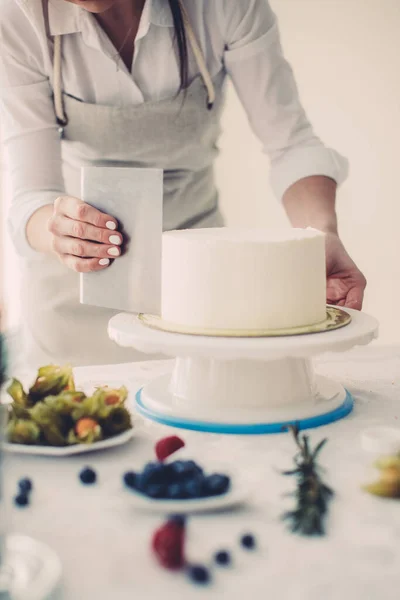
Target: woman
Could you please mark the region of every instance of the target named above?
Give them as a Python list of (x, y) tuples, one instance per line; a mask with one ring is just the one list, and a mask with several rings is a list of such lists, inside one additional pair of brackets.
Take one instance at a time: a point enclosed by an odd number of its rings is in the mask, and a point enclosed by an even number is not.
[(131, 360), (135, 354), (119, 348), (107, 339), (107, 323), (113, 311), (78, 305), (78, 273), (112, 268), (110, 258), (117, 261), (123, 239), (113, 215), (103, 214), (79, 200), (80, 187), (79, 172), (83, 165), (159, 167), (165, 170), (164, 197), (165, 229), (222, 225), (213, 173), (225, 78), (229, 74), (253, 127), (271, 161), (271, 183), (294, 226), (312, 226), (327, 232), (328, 302), (361, 309), (365, 280), (338, 239), (335, 206), (336, 187), (346, 178), (347, 162), (332, 150), (325, 148), (313, 132), (300, 103), (292, 72), (282, 54), (275, 17), (266, 0), (43, 0), (2, 0), (0, 19), (0, 98), (2, 131), (9, 158), (13, 189), (10, 223), (13, 240), (24, 261), (22, 308), (28, 355), (38, 363), (49, 361), (95, 364)]

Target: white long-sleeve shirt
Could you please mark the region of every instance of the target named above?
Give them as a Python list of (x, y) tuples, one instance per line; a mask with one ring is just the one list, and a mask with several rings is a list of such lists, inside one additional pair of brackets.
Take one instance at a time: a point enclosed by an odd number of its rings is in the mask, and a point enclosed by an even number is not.
[[(292, 70), (283, 55), (275, 16), (266, 0), (184, 0), (192, 25), (202, 49), (211, 76), (216, 75), (222, 68), (226, 70), (247, 113), (251, 127), (262, 143), (271, 163), (271, 184), (278, 199), (297, 180), (312, 175), (325, 175), (340, 183), (347, 177), (347, 161), (335, 151), (325, 147), (314, 133), (301, 104)], [(3, 140), (7, 151), (13, 195), (9, 218), (10, 230), (18, 252), (25, 257), (34, 254), (26, 239), (26, 225), (31, 215), (41, 206), (51, 203), (65, 190), (60, 168), (61, 154), (52, 98), (52, 73), (43, 21), (42, 0), (1, 0), (0, 17), (0, 115)], [(69, 94), (86, 102), (116, 106), (139, 105), (147, 101), (157, 101), (176, 94), (179, 84), (179, 67), (175, 52), (171, 52), (174, 36), (173, 20), (167, 0), (146, 0), (136, 40), (132, 69), (129, 73), (109, 39), (93, 16), (83, 9), (64, 0), (49, 0), (50, 34), (63, 36), (63, 88)], [(199, 73), (196, 62), (190, 59), (190, 80)]]

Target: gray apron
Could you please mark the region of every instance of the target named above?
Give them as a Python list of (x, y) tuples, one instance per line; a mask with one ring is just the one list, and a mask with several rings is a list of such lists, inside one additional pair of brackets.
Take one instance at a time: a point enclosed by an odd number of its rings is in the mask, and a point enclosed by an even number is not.
[[(63, 173), (66, 194), (80, 198), (80, 170), (82, 166), (127, 167), (155, 167), (164, 169), (164, 229), (222, 226), (223, 222), (218, 207), (218, 195), (214, 179), (213, 166), (217, 151), (225, 74), (223, 68), (213, 80), (215, 99), (212, 111), (207, 108), (208, 98), (203, 76), (196, 77), (188, 88), (186, 96), (182, 93), (172, 98), (130, 107), (105, 106), (84, 103), (63, 93), (64, 109), (69, 121), (65, 127), (62, 142)], [(79, 304), (79, 275), (68, 269), (54, 257), (43, 255), (34, 260), (26, 261), (22, 276), (22, 321), (24, 329), (25, 351), (24, 363), (32, 367), (48, 363), (69, 363), (73, 366), (129, 362), (149, 358), (136, 351), (119, 347), (107, 337), (107, 324), (116, 311)], [(196, 56), (200, 50), (193, 48), (193, 32), (190, 28), (189, 40)]]

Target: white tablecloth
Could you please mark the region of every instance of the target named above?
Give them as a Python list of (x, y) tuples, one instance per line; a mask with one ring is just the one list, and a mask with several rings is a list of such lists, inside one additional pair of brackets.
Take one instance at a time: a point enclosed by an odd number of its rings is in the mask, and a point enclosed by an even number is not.
[[(212, 585), (200, 591), (181, 574), (166, 572), (157, 565), (150, 551), (151, 534), (162, 520), (157, 516), (135, 512), (130, 503), (129, 493), (121, 486), (121, 474), (128, 469), (138, 469), (153, 456), (154, 441), (164, 435), (167, 429), (153, 424), (141, 426), (132, 442), (119, 449), (67, 459), (9, 456), (6, 463), (7, 499), (11, 526), (14, 531), (31, 535), (51, 545), (60, 554), (64, 571), (62, 597), (66, 600), (117, 600), (179, 598), (194, 599), (203, 595), (209, 598), (237, 600), (242, 598), (292, 600), (396, 600), (400, 597), (400, 502), (374, 498), (361, 491), (360, 486), (374, 478), (376, 473), (371, 467), (373, 458), (362, 450), (359, 433), (365, 426), (382, 424), (400, 427), (400, 348), (370, 347), (318, 360), (318, 371), (343, 382), (355, 397), (355, 410), (347, 419), (309, 432), (313, 444), (326, 436), (330, 439), (321, 456), (321, 462), (326, 468), (326, 480), (337, 493), (329, 514), (326, 537), (319, 539), (302, 538), (289, 533), (279, 519), (280, 512), (292, 505), (292, 499), (283, 498), (284, 493), (293, 489), (295, 481), (282, 476), (279, 471), (291, 467), (295, 446), (289, 434), (255, 437), (227, 437), (179, 431), (196, 459), (211, 469), (214, 459), (234, 462), (237, 467), (250, 472), (258, 487), (247, 508), (230, 512), (192, 517), (188, 525), (187, 555), (193, 561), (208, 562), (215, 549), (228, 548), (233, 552), (234, 565), (230, 570), (214, 569)], [(100, 383), (127, 384), (132, 395), (145, 382), (170, 368), (170, 362), (77, 369), (77, 383), (88, 385)], [(32, 476), (35, 488), (30, 508), (22, 509), (13, 508), (11, 500), (17, 481), (22, 476)], [(86, 488), (78, 481), (78, 473), (85, 464), (93, 465), (99, 476), (98, 485)], [(244, 552), (237, 543), (240, 534), (247, 531), (255, 533), (260, 548), (254, 553)]]

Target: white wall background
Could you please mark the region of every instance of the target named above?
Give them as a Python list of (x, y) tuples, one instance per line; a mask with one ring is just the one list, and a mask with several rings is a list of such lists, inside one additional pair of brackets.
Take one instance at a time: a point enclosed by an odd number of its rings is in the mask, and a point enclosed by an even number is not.
[[(399, 141), (400, 135), (400, 0), (270, 0), (280, 22), (284, 49), (295, 70), (303, 101), (318, 133), (328, 145), (332, 145), (347, 156), (351, 163), (351, 176), (340, 191), (338, 208), (342, 238), (350, 252), (369, 280), (365, 309), (381, 320), (381, 343), (400, 343), (400, 321), (397, 303), (400, 296), (400, 242), (398, 231), (400, 220), (400, 188), (399, 183), (400, 161)], [(282, 209), (272, 197), (268, 184), (268, 164), (249, 128), (244, 114), (233, 92), (229, 90), (227, 110), (224, 116), (224, 134), (221, 141), (222, 155), (218, 162), (217, 175), (224, 209), (229, 225), (241, 224), (251, 226), (278, 225), (286, 222)], [(6, 256), (6, 294), (11, 322), (15, 323), (18, 317), (18, 266), (8, 246)]]

